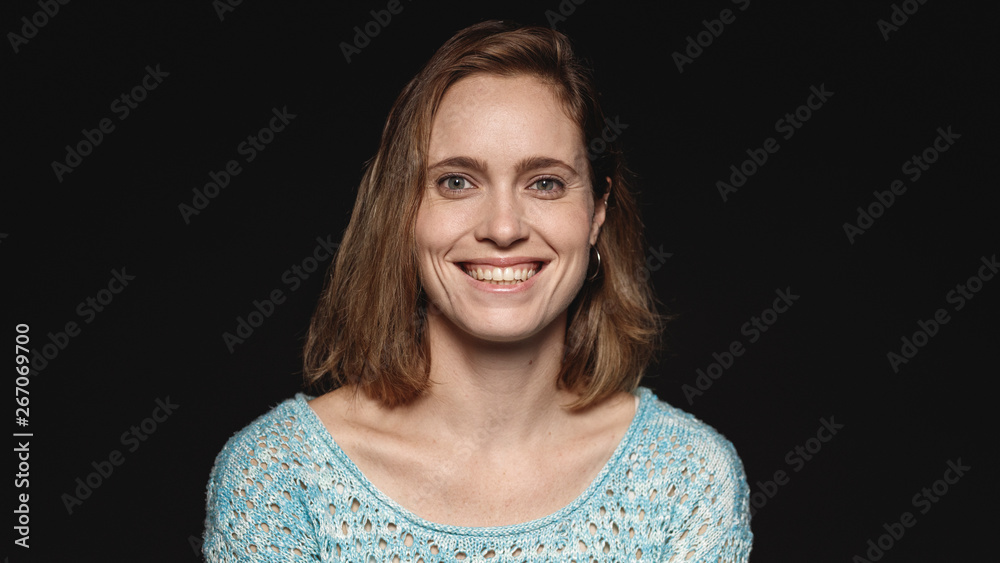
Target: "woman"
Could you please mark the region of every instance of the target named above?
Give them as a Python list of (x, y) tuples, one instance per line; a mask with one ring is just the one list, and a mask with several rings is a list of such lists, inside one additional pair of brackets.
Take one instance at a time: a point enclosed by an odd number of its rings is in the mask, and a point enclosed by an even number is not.
[(447, 42), (402, 92), (390, 113), (378, 152), (366, 171), (348, 228), (310, 328), (305, 354), (305, 381), (324, 394), (291, 398), (234, 436), (217, 458), (209, 486), (205, 556), (211, 561), (624, 561), (746, 561), (751, 544), (746, 479), (733, 446), (706, 424), (658, 400), (648, 388), (637, 387), (661, 329), (644, 276), (640, 224), (617, 148), (588, 153), (587, 146), (606, 126), (591, 81), (562, 35), (549, 29), (488, 22), (467, 28)]

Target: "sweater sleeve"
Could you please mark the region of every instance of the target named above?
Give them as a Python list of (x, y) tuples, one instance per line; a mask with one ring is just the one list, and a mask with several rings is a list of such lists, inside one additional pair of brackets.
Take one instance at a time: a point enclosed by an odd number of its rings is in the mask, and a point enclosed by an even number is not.
[(712, 429), (706, 428), (693, 432), (697, 437), (690, 440), (686, 446), (686, 461), (674, 466), (675, 473), (672, 482), (674, 503), (666, 537), (671, 538), (663, 559), (672, 563), (744, 563), (748, 560), (753, 537), (750, 527), (749, 489), (742, 464), (732, 444)]
[(310, 517), (304, 491), (306, 487), (297, 477), (297, 470), (303, 466), (287, 446), (289, 438), (295, 438), (279, 420), (277, 424), (264, 424), (263, 418), (232, 437), (217, 457), (209, 479), (203, 554), (208, 562), (305, 562), (320, 560), (314, 519)]

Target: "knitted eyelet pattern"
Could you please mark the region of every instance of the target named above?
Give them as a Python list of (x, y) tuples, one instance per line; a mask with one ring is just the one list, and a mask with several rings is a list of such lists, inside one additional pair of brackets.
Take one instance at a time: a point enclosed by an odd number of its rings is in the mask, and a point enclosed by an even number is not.
[(647, 387), (636, 390), (641, 402), (631, 426), (600, 474), (580, 496), (559, 511), (531, 522), (497, 527), (459, 527), (430, 522), (398, 505), (375, 487), (337, 445), (301, 394), (282, 403), (233, 436), (217, 457), (208, 483), (204, 554), (208, 562), (284, 562), (343, 561), (360, 563), (515, 562), (601, 562), (644, 561), (734, 563), (747, 561), (752, 543), (747, 485), (744, 469), (731, 442), (692, 415), (659, 400)]

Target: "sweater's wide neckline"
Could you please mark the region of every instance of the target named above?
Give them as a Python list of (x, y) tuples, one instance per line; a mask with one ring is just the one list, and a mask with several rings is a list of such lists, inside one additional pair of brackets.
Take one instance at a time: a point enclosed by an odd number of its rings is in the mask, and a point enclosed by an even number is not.
[(566, 506), (546, 516), (522, 523), (488, 527), (472, 527), (441, 524), (427, 520), (400, 505), (379, 489), (370, 481), (336, 442), (317, 414), (307, 402), (314, 397), (301, 393), (295, 394), (295, 409), (300, 415), (300, 421), (311, 437), (326, 445), (352, 475), (374, 496), (389, 508), (414, 524), (427, 529), (456, 535), (477, 536), (498, 536), (520, 534), (544, 527), (565, 518), (601, 490), (608, 476), (628, 449), (636, 434), (652, 396), (652, 391), (644, 387), (638, 387), (635, 393), (639, 398), (639, 403), (630, 425), (613, 453), (600, 472), (586, 489)]

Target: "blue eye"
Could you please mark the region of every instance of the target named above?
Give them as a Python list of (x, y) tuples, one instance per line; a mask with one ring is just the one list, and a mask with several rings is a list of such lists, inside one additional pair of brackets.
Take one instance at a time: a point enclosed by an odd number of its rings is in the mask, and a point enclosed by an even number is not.
[(459, 176), (451, 176), (443, 179), (442, 181), (446, 189), (454, 191), (461, 191), (471, 187), (471, 183), (466, 178)]
[(532, 187), (537, 190), (543, 192), (551, 192), (558, 191), (562, 186), (561, 182), (552, 178), (544, 178), (538, 180), (532, 184)]

